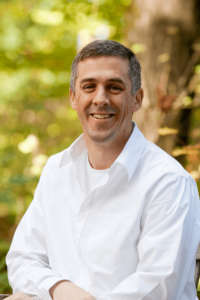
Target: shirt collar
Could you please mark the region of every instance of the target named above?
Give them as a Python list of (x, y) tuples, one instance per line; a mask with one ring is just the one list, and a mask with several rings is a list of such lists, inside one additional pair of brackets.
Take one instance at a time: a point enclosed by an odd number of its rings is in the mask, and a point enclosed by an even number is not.
[(119, 164), (125, 167), (126, 170), (128, 175), (128, 181), (131, 178), (136, 168), (142, 154), (145, 148), (147, 140), (146, 140), (144, 136), (138, 128), (135, 122), (132, 122), (136, 125), (135, 126), (131, 135), (124, 148), (121, 153), (115, 161), (113, 165), (113, 166), (118, 163)]
[(81, 153), (86, 147), (84, 136), (82, 133), (70, 146), (70, 147), (65, 150), (62, 156), (59, 167), (62, 167), (71, 161), (75, 161), (73, 160), (81, 154)]
[[(124, 148), (121, 153), (115, 161), (111, 167), (112, 168), (117, 164), (119, 164), (123, 166), (126, 170), (128, 175), (128, 179), (130, 180), (136, 168), (140, 158), (144, 150), (146, 144), (146, 140), (145, 138), (138, 128), (135, 122), (132, 122), (136, 125), (135, 126), (131, 135)], [(70, 147), (66, 150), (64, 152), (61, 159), (59, 167), (61, 167), (72, 161), (81, 154), (81, 153), (86, 147), (84, 136), (83, 133), (79, 138), (74, 141)]]

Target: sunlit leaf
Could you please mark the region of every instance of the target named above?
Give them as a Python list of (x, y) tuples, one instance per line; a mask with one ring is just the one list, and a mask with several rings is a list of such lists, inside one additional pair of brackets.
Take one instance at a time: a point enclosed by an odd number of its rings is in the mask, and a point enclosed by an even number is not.
[(63, 20), (64, 20), (64, 16), (63, 12), (59, 11), (53, 11), (37, 10), (33, 10), (31, 16), (34, 22), (41, 24), (53, 26), (57, 26), (61, 24), (62, 24)]
[(56, 77), (56, 76), (53, 71), (46, 69), (43, 70), (42, 69), (39, 75), (40, 80), (44, 83), (46, 84), (50, 84), (50, 85), (55, 83), (57, 78)]
[(183, 100), (183, 104), (184, 106), (188, 106), (191, 105), (192, 101), (192, 98), (188, 96), (189, 97), (184, 97)]
[(33, 160), (32, 159), (33, 165), (40, 166), (44, 166), (48, 159), (48, 157), (46, 155), (42, 154), (37, 154), (39, 155), (35, 156)]
[(103, 24), (98, 26), (97, 27), (95, 30), (95, 35), (97, 39), (107, 39), (109, 37), (110, 33), (109, 27)]
[(177, 157), (181, 155), (195, 155), (199, 153), (199, 151), (194, 149), (191, 149), (183, 148), (181, 149), (174, 149), (172, 152), (172, 156)]
[(163, 127), (164, 128), (159, 128), (158, 131), (157, 131), (159, 135), (164, 136), (171, 134), (177, 134), (178, 132), (178, 130), (173, 128)]
[(30, 135), (22, 142), (18, 144), (18, 148), (21, 152), (25, 154), (30, 153), (36, 149), (38, 147), (39, 143), (38, 139), (35, 135), (31, 134), (33, 135)]
[(200, 173), (199, 172), (194, 170), (195, 171), (191, 171), (190, 174), (193, 178), (195, 180), (196, 180), (200, 179)]
[(200, 84), (199, 84), (195, 86), (194, 90), (195, 94), (200, 94)]
[(187, 154), (187, 150), (183, 149), (174, 149), (172, 152), (172, 156), (174, 157), (178, 157), (178, 156)]
[(140, 44), (136, 43), (131, 46), (131, 50), (136, 54), (141, 53), (146, 51), (146, 45), (144, 44)]
[(66, 115), (69, 120), (77, 120), (78, 119), (77, 114), (77, 112), (70, 107), (68, 107), (67, 112), (67, 114)]
[(195, 150), (200, 149), (200, 144), (197, 144), (193, 145), (189, 145), (184, 147), (184, 149), (189, 150)]
[(164, 63), (170, 60), (170, 54), (168, 53), (164, 53), (160, 55), (157, 57), (157, 62), (162, 63)]
[(34, 165), (30, 168), (30, 173), (31, 171), (32, 175), (36, 176), (40, 176), (42, 172), (43, 167), (41, 166)]
[(195, 65), (194, 71), (195, 73), (199, 73), (200, 75), (200, 64), (196, 66)]

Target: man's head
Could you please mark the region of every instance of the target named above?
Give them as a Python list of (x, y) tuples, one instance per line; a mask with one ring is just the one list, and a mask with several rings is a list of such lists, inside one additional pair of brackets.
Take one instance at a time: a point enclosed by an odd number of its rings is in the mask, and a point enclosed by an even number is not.
[(103, 145), (112, 145), (125, 142), (130, 135), (132, 128), (132, 114), (138, 110), (141, 106), (143, 95), (143, 91), (141, 87), (140, 65), (137, 59), (131, 50), (116, 42), (107, 40), (103, 41), (102, 40), (93, 42), (84, 47), (78, 54), (74, 60), (72, 66), (72, 74), (70, 88), (70, 97), (72, 108), (76, 110), (80, 121), (82, 124), (85, 139)]
[(86, 45), (77, 55), (74, 60), (72, 64), (70, 87), (73, 91), (75, 94), (75, 87), (76, 79), (78, 75), (77, 73), (78, 71), (78, 63), (83, 60), (90, 57), (91, 58), (95, 58), (103, 56), (114, 56), (123, 58), (128, 60), (129, 62), (128, 75), (130, 77), (132, 84), (132, 94), (136, 94), (135, 93), (141, 86), (141, 69), (140, 64), (134, 53), (128, 48), (117, 42), (110, 40), (98, 40)]

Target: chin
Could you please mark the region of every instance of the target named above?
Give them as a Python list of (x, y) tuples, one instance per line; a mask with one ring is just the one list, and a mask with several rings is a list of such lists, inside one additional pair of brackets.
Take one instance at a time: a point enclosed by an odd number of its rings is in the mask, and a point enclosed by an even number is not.
[(105, 143), (110, 141), (115, 136), (115, 132), (109, 131), (105, 132), (101, 132), (103, 133), (97, 132), (92, 132), (88, 133), (89, 138), (94, 142), (99, 143)]

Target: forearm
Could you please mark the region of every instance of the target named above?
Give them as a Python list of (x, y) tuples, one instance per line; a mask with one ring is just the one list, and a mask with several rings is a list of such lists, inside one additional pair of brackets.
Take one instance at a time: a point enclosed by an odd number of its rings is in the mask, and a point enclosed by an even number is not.
[(50, 288), (49, 292), (53, 300), (96, 300), (96, 298), (88, 292), (77, 286), (71, 282), (69, 281), (64, 280), (57, 283), (53, 286)]
[[(13, 290), (13, 293), (22, 292), (30, 296), (35, 295), (34, 299), (51, 299), (49, 293), (49, 288), (59, 281), (66, 279), (61, 277), (56, 274), (47, 266), (42, 264), (35, 259), (29, 259), (22, 256), (22, 257), (17, 258), (11, 263), (8, 262), (8, 274), (9, 282)], [(9, 262), (9, 256), (8, 259)]]

